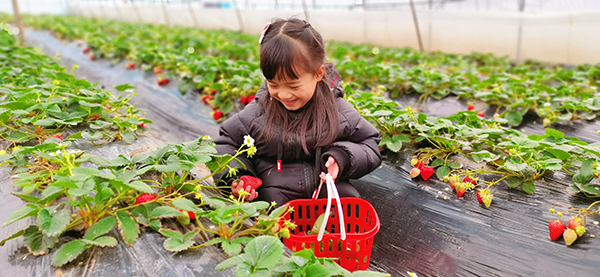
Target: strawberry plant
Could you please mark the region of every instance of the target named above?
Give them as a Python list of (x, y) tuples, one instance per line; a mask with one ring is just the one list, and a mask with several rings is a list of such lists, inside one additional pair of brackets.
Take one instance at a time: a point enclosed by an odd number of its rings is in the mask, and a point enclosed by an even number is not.
[[(567, 246), (571, 245), (580, 237), (584, 235), (587, 231), (585, 227), (586, 219), (588, 216), (600, 213), (600, 208), (593, 210), (594, 206), (599, 205), (600, 201), (595, 201), (586, 208), (582, 208), (578, 209), (566, 203), (557, 203), (550, 209), (550, 213), (557, 214), (558, 219), (554, 220), (549, 223), (550, 236), (552, 240), (556, 240), (562, 235)], [(560, 219), (565, 214), (571, 215), (570, 216), (567, 227), (565, 225)], [(568, 208), (564, 212), (560, 212), (555, 209), (558, 205), (565, 206)]]

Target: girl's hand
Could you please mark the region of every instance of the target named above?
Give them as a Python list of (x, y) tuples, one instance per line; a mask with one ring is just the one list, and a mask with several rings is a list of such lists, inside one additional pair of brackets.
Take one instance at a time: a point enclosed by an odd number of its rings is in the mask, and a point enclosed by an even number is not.
[(254, 188), (253, 190), (251, 186), (248, 186), (244, 189), (244, 182), (240, 180), (234, 180), (231, 187), (232, 193), (235, 197), (239, 197), (239, 192), (243, 189), (247, 192), (246, 196), (245, 197), (246, 200), (251, 201), (257, 198), (258, 194)]
[[(338, 164), (332, 156), (329, 156), (329, 157), (326, 163), (325, 162), (325, 166), (327, 169), (327, 173), (330, 173), (332, 177), (333, 180), (335, 181), (338, 176), (339, 172), (339, 166)], [(323, 172), (321, 172), (320, 176), (323, 182), (326, 182), (325, 175), (327, 175)]]

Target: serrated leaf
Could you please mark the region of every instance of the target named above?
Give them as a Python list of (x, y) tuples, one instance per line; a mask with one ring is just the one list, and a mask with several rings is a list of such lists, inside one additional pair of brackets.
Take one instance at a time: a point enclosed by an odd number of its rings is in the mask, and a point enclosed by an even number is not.
[(58, 267), (63, 265), (75, 259), (85, 250), (86, 242), (79, 240), (75, 240), (65, 244), (60, 248), (57, 251), (54, 255), (52, 259), (52, 266)]
[(216, 266), (215, 270), (217, 271), (221, 271), (232, 267), (233, 266), (240, 264), (246, 261), (245, 256), (247, 255), (243, 254), (241, 255), (235, 256), (223, 261)]
[(134, 189), (141, 192), (148, 193), (152, 193), (152, 188), (145, 183), (141, 181), (134, 181), (130, 183), (125, 183), (125, 185)]
[(184, 198), (176, 198), (172, 203), (176, 208), (181, 209), (185, 211), (191, 211), (197, 213), (199, 213), (203, 211), (197, 207), (191, 200)]
[(158, 218), (175, 217), (180, 216), (182, 215), (180, 211), (174, 208), (167, 206), (161, 206), (152, 210), (152, 211), (149, 216), (149, 218)]
[(278, 238), (271, 236), (260, 236), (255, 238), (246, 245), (245, 252), (248, 258), (248, 262), (252, 265), (257, 269), (268, 268), (277, 264), (282, 260), (284, 250), (282, 242)]
[(68, 224), (71, 220), (71, 212), (67, 210), (58, 210), (53, 212), (49, 210), (49, 206), (40, 210), (38, 217), (37, 223), (40, 230), (44, 235), (52, 237), (60, 235), (66, 228)]
[(488, 151), (484, 150), (476, 152), (471, 152), (470, 154), (472, 158), (475, 162), (489, 162), (497, 160), (501, 156), (492, 153)]
[(112, 216), (109, 216), (102, 219), (97, 222), (87, 230), (86, 234), (84, 235), (84, 239), (93, 241), (94, 240), (98, 237), (107, 233), (116, 225), (116, 218)]
[(78, 188), (68, 190), (68, 194), (75, 197), (80, 197), (88, 194), (94, 190), (95, 185), (95, 181), (93, 178), (89, 178), (83, 182), (78, 183)]
[(3, 226), (6, 226), (12, 223), (27, 217), (33, 216), (37, 216), (40, 209), (41, 208), (33, 205), (27, 205), (20, 208), (15, 211), (7, 218), (3, 224)]
[(136, 139), (136, 137), (134, 133), (129, 131), (124, 131), (122, 134), (123, 141), (127, 143), (128, 144), (132, 144)]
[(440, 180), (443, 180), (445, 176), (446, 176), (450, 173), (450, 169), (449, 168), (445, 166), (440, 166), (442, 167), (438, 167), (436, 171), (437, 178)]
[(10, 240), (21, 236), (24, 235), (27, 228), (25, 228), (23, 229), (18, 231), (10, 236), (6, 238), (1, 241), (0, 242), (0, 246), (4, 246), (5, 243)]
[(118, 242), (114, 237), (108, 236), (104, 236), (97, 238), (94, 240), (86, 240), (84, 239), (83, 241), (89, 244), (95, 245), (97, 246), (104, 247), (108, 246), (109, 247), (113, 247), (117, 245), (119, 243)]
[(518, 111), (511, 111), (506, 114), (505, 114), (504, 118), (507, 120), (509, 125), (514, 126), (519, 126), (522, 122), (522, 118), (523, 120), (521, 113)]
[(164, 246), (168, 251), (175, 252), (179, 252), (187, 249), (192, 246), (195, 242), (192, 240), (188, 240), (184, 241), (179, 239), (173, 238), (169, 238), (164, 242)]
[(459, 163), (452, 161), (447, 161), (446, 164), (448, 167), (455, 169), (459, 169), (462, 168), (462, 165)]
[(314, 263), (316, 264), (311, 264), (306, 267), (305, 272), (305, 276), (318, 277), (330, 277), (331, 275), (330, 271), (322, 265), (318, 263)]
[(27, 247), (31, 253), (37, 256), (47, 254), (51, 248), (53, 248), (57, 240), (57, 237), (49, 237), (42, 234), (39, 230), (37, 226), (31, 225), (26, 229), (24, 235), (23, 233), (24, 238), (24, 242)]
[(132, 246), (139, 235), (140, 231), (138, 225), (131, 217), (131, 216), (124, 211), (117, 212), (118, 225), (121, 234), (124, 241), (127, 245)]
[(535, 185), (533, 181), (532, 180), (528, 180), (523, 183), (523, 191), (527, 193), (528, 194), (533, 194), (535, 191)]
[(521, 185), (524, 181), (524, 180), (518, 177), (511, 177), (507, 179), (507, 183), (508, 187), (513, 188), (515, 188)]
[(225, 202), (226, 200), (220, 198), (216, 198), (210, 197), (203, 193), (204, 192), (199, 192), (200, 195), (202, 200), (206, 203), (212, 208), (215, 209), (219, 209), (226, 206)]
[(183, 241), (183, 235), (179, 232), (174, 230), (166, 229), (160, 229), (159, 232), (160, 233), (164, 236), (168, 238), (173, 238), (177, 240)]
[(580, 188), (581, 191), (593, 196), (600, 196), (600, 191), (593, 186), (587, 185), (581, 185)]
[(255, 201), (250, 203), (249, 203), (254, 209), (259, 210), (263, 210), (268, 208), (272, 205), (271, 204), (265, 201)]
[(226, 240), (221, 243), (221, 246), (225, 253), (229, 255), (229, 256), (233, 256), (238, 254), (241, 252), (242, 248), (241, 244), (239, 243), (232, 243), (229, 241)]

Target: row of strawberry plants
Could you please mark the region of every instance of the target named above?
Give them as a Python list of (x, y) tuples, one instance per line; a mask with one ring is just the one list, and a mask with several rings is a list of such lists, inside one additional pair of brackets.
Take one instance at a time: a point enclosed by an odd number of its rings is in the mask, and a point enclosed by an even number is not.
[[(457, 55), (436, 53), (426, 54), (406, 49), (389, 48), (329, 42), (328, 47), (330, 55), (347, 82), (352, 82), (363, 88), (384, 86), (393, 98), (402, 93), (420, 93), (422, 103), (428, 97), (439, 99), (452, 94), (470, 100), (477, 100), (496, 107), (499, 114), (508, 120), (508, 124), (515, 126), (520, 124), (524, 115), (531, 111), (541, 117), (546, 126), (559, 121), (568, 121), (580, 119), (589, 120), (594, 118), (600, 110), (600, 103), (595, 86), (600, 78), (600, 67), (587, 65), (578, 66), (572, 69), (532, 61), (514, 66), (506, 59), (483, 54)], [(29, 20), (31, 25), (52, 30), (57, 36), (69, 39), (81, 38), (94, 48), (93, 58), (100, 55), (114, 59), (128, 59), (147, 68), (167, 68), (175, 76), (182, 78), (180, 90), (199, 89), (206, 92), (217, 91), (215, 96), (207, 95), (203, 100), (210, 101), (218, 115), (230, 113), (234, 108), (233, 99), (250, 96), (260, 84), (260, 75), (257, 71), (257, 46), (250, 36), (235, 33), (237, 38), (222, 36), (210, 36), (211, 32), (184, 28), (149, 25), (137, 25), (89, 19), (57, 17), (36, 17)], [(211, 41), (218, 45), (232, 46), (232, 41), (239, 45), (237, 55), (221, 49), (208, 50), (197, 46), (196, 41)], [(132, 36), (147, 42), (143, 46), (124, 41)], [(77, 24), (81, 29), (73, 28)]]
[[(9, 215), (3, 226), (33, 217), (37, 219), (36, 223), (21, 229), (1, 241), (0, 246), (10, 240), (22, 236), (29, 251), (35, 255), (44, 255), (57, 248), (52, 257), (52, 266), (62, 266), (76, 259), (87, 249), (93, 247), (115, 247), (118, 239), (106, 234), (116, 228), (125, 244), (133, 245), (143, 229), (149, 227), (165, 236), (164, 248), (176, 252), (219, 244), (228, 255), (234, 256), (240, 254), (243, 244), (248, 243), (252, 249), (252, 237), (266, 235), (287, 237), (295, 224), (280, 219), (284, 213), (291, 212), (286, 206), (272, 210), (272, 203), (243, 201), (243, 192), (239, 198), (215, 196), (209, 197), (205, 189), (220, 189), (203, 181), (227, 168), (236, 173), (229, 165), (240, 154), (251, 156), (256, 150), (250, 137), (236, 155), (218, 155), (209, 137), (177, 145), (170, 144), (153, 152), (143, 152), (127, 157), (122, 155), (110, 160), (75, 148), (72, 143), (83, 137), (94, 140), (96, 125), (103, 124), (103, 132), (119, 125), (99, 122), (108, 115), (116, 121), (119, 117), (113, 110), (138, 111), (128, 104), (129, 98), (119, 98), (118, 103), (108, 102), (105, 98), (115, 98), (110, 93), (96, 89), (91, 84), (67, 74), (58, 64), (30, 48), (16, 47), (12, 36), (3, 30), (0, 34), (4, 68), (23, 71), (4, 73), (0, 87), (7, 102), (2, 122), (8, 131), (15, 131), (9, 136), (3, 136), (2, 140), (10, 142), (0, 154), (0, 166), (12, 167), (14, 184), (21, 191), (13, 194), (24, 201), (25, 205)], [(293, 274), (307, 271), (328, 272), (336, 276), (350, 276), (350, 273), (329, 260), (318, 259), (320, 266), (307, 267), (302, 265), (316, 263), (310, 259), (294, 268), (271, 268), (273, 272)], [(57, 116), (78, 112), (80, 105), (87, 113), (87, 118), (93, 117), (92, 122), (71, 120), (65, 127)], [(283, 261), (283, 251), (271, 251), (260, 257), (260, 266)], [(27, 124), (57, 128), (46, 129), (31, 137), (16, 134), (16, 127), (27, 130)], [(192, 168), (203, 163), (212, 173), (199, 179), (190, 178)], [(188, 232), (182, 233), (164, 226), (164, 219), (176, 219), (180, 224), (188, 225)], [(17, 91), (29, 87), (37, 89), (37, 94), (22, 98), (6, 91)], [(78, 232), (77, 238), (59, 246), (59, 238), (69, 232)], [(62, 138), (55, 130), (74, 133), (69, 127), (86, 130)], [(118, 135), (128, 142), (127, 128), (111, 137), (112, 141)], [(20, 116), (33, 113), (37, 113), (24, 125)], [(140, 118), (134, 122), (129, 118), (130, 124), (144, 125), (150, 121)], [(9, 107), (32, 104), (28, 102), (35, 102), (32, 106), (18, 110)], [(370, 276), (387, 276), (383, 273), (361, 272)], [(308, 254), (312, 255), (312, 250), (306, 250), (295, 261)], [(207, 236), (215, 238), (197, 243), (198, 239)], [(250, 218), (255, 219), (252, 226), (243, 225)], [(127, 85), (117, 87), (120, 92), (131, 88)], [(47, 120), (48, 124), (40, 124), (37, 120)], [(85, 96), (76, 93), (85, 90)], [(44, 87), (47, 82), (53, 86)]]
[[(507, 120), (499, 117), (486, 118), (479, 115), (473, 110), (460, 112), (447, 117), (433, 117), (413, 111), (410, 107), (401, 110), (396, 103), (374, 93), (354, 93), (350, 100), (356, 109), (385, 135), (382, 141), (382, 146), (398, 152), (406, 142), (419, 145), (411, 162), (412, 167), (410, 174), (413, 179), (420, 176), (425, 182), (435, 174), (439, 180), (449, 183), (451, 189), (455, 190), (457, 197), (462, 197), (466, 191), (477, 189), (476, 193), (479, 203), (489, 208), (493, 199), (493, 186), (503, 182), (510, 189), (521, 188), (526, 194), (533, 194), (536, 189), (535, 181), (549, 172), (562, 171), (572, 176), (572, 184), (566, 189), (569, 194), (582, 194), (591, 198), (600, 197), (600, 186), (598, 182), (600, 175), (600, 143), (588, 143), (547, 127), (543, 135), (528, 135), (510, 128), (503, 127)], [(600, 213), (600, 208), (594, 208), (600, 201), (596, 201), (586, 208), (576, 208), (563, 202), (555, 205), (566, 206), (565, 213), (570, 214), (569, 229), (559, 220), (552, 221), (549, 225), (551, 239), (555, 240), (562, 235), (567, 245), (571, 245), (575, 240), (586, 232), (584, 225), (588, 216)], [(457, 156), (467, 157), (479, 165), (471, 169), (451, 159)], [(549, 211), (561, 217), (563, 213), (557, 212), (554, 207)], [(348, 85), (345, 90), (352, 91), (352, 87)]]

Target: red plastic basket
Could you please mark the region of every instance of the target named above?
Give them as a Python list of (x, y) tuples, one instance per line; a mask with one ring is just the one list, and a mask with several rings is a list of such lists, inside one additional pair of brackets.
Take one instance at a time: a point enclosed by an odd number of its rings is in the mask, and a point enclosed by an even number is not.
[(331, 210), (336, 212), (335, 214), (331, 215), (326, 230), (330, 233), (324, 235), (321, 241), (317, 241), (317, 235), (304, 235), (305, 231), (310, 231), (319, 215), (325, 212), (327, 205), (327, 199), (303, 199), (293, 200), (287, 203), (293, 209), (293, 213), (287, 213), (285, 219), (289, 220), (297, 225), (296, 229), (292, 231), (288, 239), (283, 239), (284, 244), (290, 249), (295, 252), (311, 247), (317, 257), (340, 258), (336, 262), (349, 271), (364, 270), (368, 268), (372, 248), (373, 238), (380, 228), (380, 222), (374, 207), (367, 201), (359, 198), (347, 197), (340, 198), (346, 227), (346, 240), (342, 242), (340, 232), (340, 222), (337, 218), (337, 202), (331, 202)]

